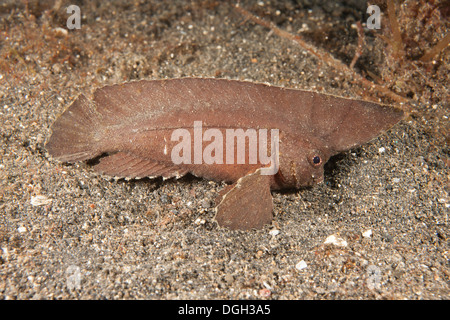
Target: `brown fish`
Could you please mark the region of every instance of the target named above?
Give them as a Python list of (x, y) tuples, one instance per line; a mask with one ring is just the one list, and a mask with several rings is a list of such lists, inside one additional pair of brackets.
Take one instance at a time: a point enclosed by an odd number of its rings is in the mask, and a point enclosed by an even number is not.
[(313, 185), (323, 180), (323, 166), (331, 156), (369, 141), (398, 122), (403, 116), (403, 111), (394, 108), (364, 101), (343, 98), (312, 92), (241, 81), (217, 79), (183, 78), (166, 80), (141, 81), (109, 86), (96, 90), (92, 101), (81, 95), (73, 103), (56, 121), (52, 127), (53, 133), (46, 146), (50, 154), (61, 161), (70, 162), (99, 158), (99, 162), (93, 167), (99, 172), (117, 177), (136, 178), (161, 176), (165, 178), (180, 177), (188, 173), (208, 179), (233, 183), (217, 207), (216, 219), (221, 226), (237, 229), (261, 228), (272, 220), (272, 204), (271, 189), (296, 188)]

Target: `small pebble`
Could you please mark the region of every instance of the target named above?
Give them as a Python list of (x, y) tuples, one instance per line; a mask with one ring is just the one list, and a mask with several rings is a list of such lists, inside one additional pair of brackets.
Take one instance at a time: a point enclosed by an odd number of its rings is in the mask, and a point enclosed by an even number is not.
[(342, 247), (346, 247), (348, 242), (341, 238), (336, 236), (337, 235), (331, 235), (327, 237), (324, 243), (325, 244), (331, 244)]
[(55, 33), (57, 33), (61, 34), (65, 36), (68, 35), (68, 31), (66, 29), (59, 27), (58, 27), (54, 29)]
[(370, 238), (372, 235), (372, 230), (370, 229), (367, 230), (362, 233), (362, 236), (366, 238)]
[(280, 231), (276, 229), (272, 229), (274, 230), (269, 231), (269, 234), (273, 236), (275, 236), (279, 234), (280, 232)]
[(206, 223), (205, 219), (199, 218), (198, 218), (193, 222), (198, 225), (202, 225)]
[(301, 261), (300, 262), (296, 264), (295, 268), (300, 271), (301, 270), (305, 269), (307, 267), (307, 263), (303, 260)]
[(27, 231), (26, 227), (22, 226), (17, 229), (19, 233), (25, 233)]

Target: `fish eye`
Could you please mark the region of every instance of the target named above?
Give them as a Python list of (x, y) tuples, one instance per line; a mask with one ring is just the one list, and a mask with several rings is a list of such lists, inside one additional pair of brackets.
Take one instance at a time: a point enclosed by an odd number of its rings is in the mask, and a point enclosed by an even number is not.
[(309, 162), (310, 162), (312, 166), (317, 167), (321, 165), (323, 161), (322, 157), (318, 154), (317, 153), (313, 153), (309, 158)]
[(316, 156), (318, 155), (314, 156), (312, 160), (314, 164), (320, 164), (322, 161), (320, 157), (321, 156)]

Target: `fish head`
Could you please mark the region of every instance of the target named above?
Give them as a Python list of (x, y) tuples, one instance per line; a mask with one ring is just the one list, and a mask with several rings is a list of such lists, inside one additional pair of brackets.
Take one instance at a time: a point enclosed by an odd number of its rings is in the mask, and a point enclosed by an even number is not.
[(285, 188), (299, 188), (312, 186), (324, 181), (324, 165), (329, 160), (331, 153), (328, 147), (319, 141), (315, 141), (310, 139), (300, 139), (292, 137), (285, 137), (284, 141), (280, 141), (279, 164), (278, 179), (281, 183), (280, 187)]

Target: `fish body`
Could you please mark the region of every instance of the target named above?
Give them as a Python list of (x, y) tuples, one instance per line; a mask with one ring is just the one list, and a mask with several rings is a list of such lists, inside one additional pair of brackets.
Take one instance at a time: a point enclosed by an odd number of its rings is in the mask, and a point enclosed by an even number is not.
[[(161, 176), (165, 178), (180, 177), (188, 173), (208, 179), (233, 183), (241, 189), (249, 183), (249, 191), (264, 184), (260, 197), (271, 197), (270, 190), (289, 188), (299, 188), (316, 184), (323, 180), (323, 166), (331, 156), (369, 141), (398, 122), (403, 116), (403, 111), (394, 108), (360, 100), (349, 99), (307, 91), (284, 88), (251, 82), (219, 79), (184, 78), (179, 79), (139, 81), (97, 89), (91, 101), (81, 94), (55, 122), (52, 127), (53, 132), (46, 146), (50, 154), (61, 161), (70, 162), (99, 158), (99, 162), (93, 167), (99, 172), (117, 177), (136, 178)], [(229, 207), (226, 202), (219, 205), (223, 212), (229, 212), (234, 218), (218, 219), (219, 224), (235, 229), (261, 228), (263, 224), (257, 223), (259, 210), (266, 212), (264, 222), (268, 222), (268, 201), (260, 201), (261, 206), (247, 199), (241, 200), (236, 188), (228, 197)], [(243, 222), (250, 216), (254, 216), (245, 228)], [(256, 215), (249, 215), (247, 208), (251, 208)]]

